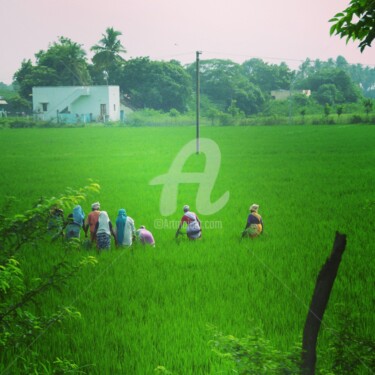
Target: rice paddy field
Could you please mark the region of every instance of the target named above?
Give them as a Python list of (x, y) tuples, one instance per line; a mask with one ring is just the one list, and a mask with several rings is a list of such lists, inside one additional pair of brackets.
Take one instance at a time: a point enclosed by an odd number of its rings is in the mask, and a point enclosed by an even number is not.
[[(42, 196), (56, 196), (68, 187), (77, 188), (87, 185), (89, 178), (101, 185), (100, 193), (93, 194), (81, 205), (88, 215), (92, 202), (99, 201), (114, 223), (119, 209), (124, 207), (137, 226), (144, 225), (154, 233), (156, 248), (136, 246), (96, 254), (95, 250), (82, 249), (70, 254), (73, 260), (89, 253), (98, 257), (98, 265), (84, 269), (60, 291), (50, 291), (38, 303), (38, 311), (54, 311), (57, 306), (75, 306), (83, 318), (53, 327), (35, 341), (33, 349), (51, 362), (57, 357), (71, 359), (89, 374), (153, 374), (159, 365), (174, 374), (233, 374), (230, 366), (210, 350), (212, 332), (207, 328), (213, 326), (223, 334), (245, 337), (252, 328), (259, 327), (277, 349), (288, 351), (300, 340), (318, 272), (331, 251), (336, 230), (347, 235), (347, 245), (324, 319), (318, 345), (318, 369), (327, 356), (328, 332), (335, 332), (339, 324), (338, 315), (340, 311), (357, 317), (357, 332), (360, 337), (375, 338), (374, 302), (375, 126), (281, 126), (277, 127), (202, 127), (200, 136), (214, 141), (220, 149), (219, 172), (210, 194), (211, 204), (229, 191), (229, 201), (218, 211), (206, 216), (195, 208), (199, 183), (179, 184), (176, 212), (164, 217), (160, 211), (162, 186), (149, 184), (154, 178), (167, 173), (177, 154), (195, 135), (195, 127), (141, 128), (99, 127), (93, 128), (0, 130), (1, 198), (11, 195), (18, 198), (14, 209), (22, 212)], [(30, 278), (45, 271), (63, 255), (58, 243), (25, 249), (20, 255), (25, 272)], [(181, 217), (183, 204), (188, 204), (204, 223), (200, 241), (175, 240), (176, 223)], [(251, 203), (258, 203), (265, 226), (264, 235), (254, 240), (240, 238)], [(183, 168), (184, 173), (203, 173), (210, 155), (202, 154), (189, 156)], [(371, 369), (361, 368), (361, 374), (371, 373)]]

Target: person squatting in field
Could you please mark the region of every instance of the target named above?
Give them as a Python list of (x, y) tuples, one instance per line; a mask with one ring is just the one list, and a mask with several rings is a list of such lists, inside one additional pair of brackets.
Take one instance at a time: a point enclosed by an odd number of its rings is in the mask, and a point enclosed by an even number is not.
[(262, 233), (263, 233), (264, 227), (262, 218), (259, 214), (258, 212), (259, 206), (258, 204), (252, 204), (249, 209), (250, 213), (247, 220), (246, 226), (242, 234), (242, 237), (247, 237), (254, 238), (258, 236)]
[(155, 247), (155, 241), (153, 236), (151, 232), (145, 228), (146, 227), (142, 225), (136, 232), (136, 235), (139, 241), (144, 245), (148, 244), (152, 246), (153, 247)]
[(116, 230), (117, 242), (119, 246), (131, 246), (136, 235), (134, 221), (131, 217), (127, 215), (126, 210), (122, 208), (118, 212), (118, 216), (116, 220)]
[(100, 212), (100, 202), (96, 202), (91, 205), (92, 210), (88, 215), (86, 220), (84, 229), (85, 233), (85, 237), (87, 237), (87, 234), (89, 228), (90, 230), (90, 239), (92, 243), (96, 241), (95, 228), (98, 221), (99, 216)]
[(73, 213), (69, 214), (67, 218), (67, 220), (65, 224), (65, 240), (69, 241), (70, 240), (74, 238), (80, 239), (80, 231), (82, 227), (83, 229), (85, 215), (83, 210), (81, 206), (80, 205), (76, 205), (73, 210)]
[(187, 225), (187, 228), (186, 233), (188, 238), (192, 240), (196, 239), (201, 238), (201, 224), (196, 214), (195, 213), (190, 211), (190, 207), (186, 204), (183, 208), (184, 214), (181, 220), (175, 236), (177, 238), (184, 223), (188, 224)]
[(97, 247), (98, 250), (109, 250), (111, 246), (111, 233), (113, 236), (115, 241), (116, 247), (117, 245), (116, 235), (113, 229), (112, 224), (106, 211), (101, 211), (98, 218), (98, 221), (95, 226), (95, 231)]

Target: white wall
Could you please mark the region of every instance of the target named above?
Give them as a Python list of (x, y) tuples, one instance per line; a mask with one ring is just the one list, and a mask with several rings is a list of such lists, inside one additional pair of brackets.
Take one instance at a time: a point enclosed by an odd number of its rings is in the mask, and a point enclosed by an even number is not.
[[(57, 118), (57, 111), (61, 112), (67, 107), (72, 116), (91, 115), (94, 121), (118, 121), (120, 118), (120, 99), (119, 86), (62, 86), (60, 87), (33, 87), (33, 111), (40, 117), (46, 120), (53, 120)], [(101, 118), (101, 105), (105, 105), (107, 117)], [(43, 111), (43, 103), (47, 104), (47, 111)]]

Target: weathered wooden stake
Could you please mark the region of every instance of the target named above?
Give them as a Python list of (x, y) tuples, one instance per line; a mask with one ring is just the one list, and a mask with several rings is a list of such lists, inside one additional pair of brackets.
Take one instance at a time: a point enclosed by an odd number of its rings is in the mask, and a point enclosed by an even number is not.
[(323, 266), (318, 275), (309, 311), (306, 320), (303, 334), (301, 371), (303, 375), (312, 375), (315, 373), (316, 355), (316, 347), (318, 335), (325, 310), (329, 300), (330, 295), (338, 270), (346, 244), (346, 235), (336, 232), (332, 253)]

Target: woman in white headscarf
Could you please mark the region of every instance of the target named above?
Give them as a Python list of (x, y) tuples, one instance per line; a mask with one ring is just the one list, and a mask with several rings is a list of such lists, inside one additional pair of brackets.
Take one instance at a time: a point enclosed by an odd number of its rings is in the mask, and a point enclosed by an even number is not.
[(116, 237), (112, 227), (112, 224), (106, 211), (101, 211), (99, 215), (98, 221), (95, 227), (95, 230), (97, 246), (98, 250), (106, 250), (110, 249), (111, 245), (111, 234), (112, 234), (115, 240), (117, 246)]

